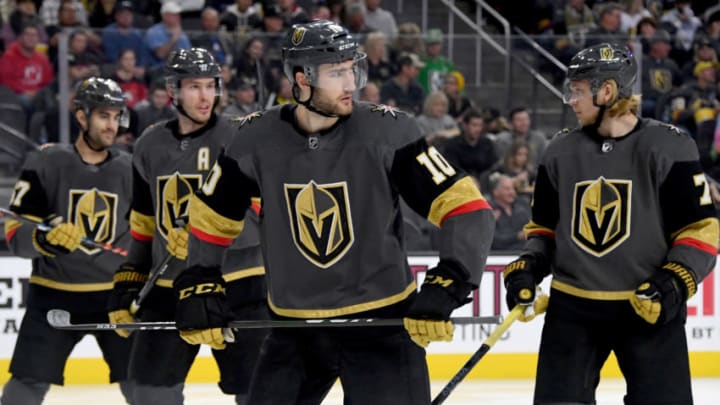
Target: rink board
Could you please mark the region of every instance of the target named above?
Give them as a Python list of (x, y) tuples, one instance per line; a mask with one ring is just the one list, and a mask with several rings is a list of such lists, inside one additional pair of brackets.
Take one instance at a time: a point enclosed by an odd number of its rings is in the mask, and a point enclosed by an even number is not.
[[(696, 377), (720, 377), (720, 299), (716, 293), (720, 288), (716, 270), (705, 280), (698, 292), (688, 303), (687, 331), (692, 373)], [(531, 323), (515, 323), (471, 373), (467, 378), (530, 378), (534, 376), (542, 320), (536, 320)], [(24, 292), (30, 272), (30, 262), (25, 259), (0, 257), (0, 355), (0, 385), (9, 378), (7, 370), (25, 305), (23, 301)], [(427, 353), (432, 379), (448, 379), (454, 374), (492, 331), (495, 325), (456, 326), (455, 339), (449, 343), (432, 343)], [(501, 273), (503, 266), (515, 257), (509, 256), (490, 256), (480, 290), (473, 293), (473, 302), (455, 311), (454, 316), (488, 316), (506, 313)], [(74, 350), (67, 366), (65, 375), (67, 383), (106, 383), (109, 373), (93, 338), (85, 337)], [(194, 365), (189, 378), (191, 382), (217, 382), (217, 369), (208, 349), (204, 347)], [(439, 260), (434, 256), (411, 256), (409, 260), (420, 285), (426, 269), (433, 266)], [(616, 361), (612, 357), (602, 372), (605, 377), (620, 377)], [(545, 291), (550, 291), (547, 279), (543, 286)]]

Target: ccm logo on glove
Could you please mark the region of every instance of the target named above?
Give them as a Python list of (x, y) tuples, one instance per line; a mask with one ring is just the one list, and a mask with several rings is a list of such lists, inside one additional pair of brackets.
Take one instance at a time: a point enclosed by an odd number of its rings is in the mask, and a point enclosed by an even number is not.
[(180, 290), (179, 295), (179, 299), (181, 300), (193, 295), (200, 295), (214, 293), (225, 293), (225, 289), (222, 285), (215, 283), (202, 283)]

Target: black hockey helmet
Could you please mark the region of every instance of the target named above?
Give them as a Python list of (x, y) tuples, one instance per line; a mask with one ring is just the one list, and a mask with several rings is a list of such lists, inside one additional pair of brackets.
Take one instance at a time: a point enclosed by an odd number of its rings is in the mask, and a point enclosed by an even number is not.
[[(631, 51), (627, 46), (608, 43), (601, 43), (582, 50), (571, 59), (567, 73), (567, 81), (589, 80), (593, 96), (606, 80), (614, 80), (617, 84), (619, 98), (626, 98), (632, 96), (632, 88), (637, 78), (637, 63)], [(564, 97), (565, 103), (569, 102), (569, 98)]]
[(359, 51), (359, 44), (356, 38), (345, 28), (332, 21), (322, 20), (317, 20), (307, 23), (293, 25), (286, 36), (282, 50), (282, 57), (285, 74), (293, 85), (295, 83), (294, 72), (301, 67), (312, 85), (317, 84), (317, 66), (321, 64), (332, 64), (350, 60), (354, 60), (357, 64), (356, 73), (356, 88), (362, 88), (366, 82), (367, 72), (366, 55)]
[(123, 91), (117, 83), (110, 79), (95, 77), (91, 77), (80, 82), (77, 86), (74, 98), (74, 104), (75, 110), (82, 109), (88, 118), (93, 109), (101, 107), (117, 108), (121, 110), (120, 126), (127, 129), (129, 122), (129, 115), (126, 105), (126, 99)]
[(222, 95), (222, 87), (221, 68), (211, 53), (205, 49), (201, 48), (191, 48), (189, 49), (181, 49), (174, 51), (168, 56), (164, 69), (166, 83), (172, 87), (173, 94), (177, 95), (181, 80), (191, 78), (216, 78), (216, 96)]

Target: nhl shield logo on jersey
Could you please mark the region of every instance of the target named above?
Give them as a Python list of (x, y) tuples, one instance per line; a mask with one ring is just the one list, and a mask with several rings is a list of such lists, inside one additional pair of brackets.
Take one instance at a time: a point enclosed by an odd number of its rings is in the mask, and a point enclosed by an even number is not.
[(312, 180), (309, 184), (288, 184), (284, 187), (294, 242), (299, 251), (311, 262), (320, 268), (326, 268), (334, 264), (345, 255), (353, 243), (354, 237), (350, 211), (347, 183), (343, 182), (328, 184), (317, 184)]
[[(85, 190), (71, 189), (69, 192), (70, 199), (68, 217), (71, 222), (82, 229), (84, 236), (91, 240), (101, 243), (112, 243), (115, 239), (117, 216), (117, 206), (118, 198), (117, 194), (104, 192), (94, 188), (90, 190)], [(79, 249), (88, 254), (95, 254), (102, 251), (98, 248), (89, 248), (80, 244)]]
[(630, 231), (630, 207), (632, 183), (626, 180), (612, 180), (601, 177), (595, 180), (576, 183), (573, 201), (572, 238), (575, 243), (587, 252), (600, 258), (613, 250), (629, 237)]
[(174, 227), (177, 219), (188, 216), (188, 212), (189, 202), (192, 195), (202, 184), (202, 176), (198, 174), (190, 175), (180, 174), (177, 172), (172, 175), (157, 177), (157, 190), (158, 194), (157, 201), (158, 206), (156, 210), (156, 224), (163, 238), (167, 239), (167, 235), (170, 229)]

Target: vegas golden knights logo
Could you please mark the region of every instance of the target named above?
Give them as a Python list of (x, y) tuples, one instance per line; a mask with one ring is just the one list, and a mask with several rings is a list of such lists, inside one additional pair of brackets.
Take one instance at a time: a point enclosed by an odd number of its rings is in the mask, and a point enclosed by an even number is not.
[[(101, 243), (113, 243), (116, 233), (118, 195), (117, 194), (100, 191), (94, 188), (90, 190), (84, 190), (72, 189), (69, 191), (70, 195), (70, 200), (68, 210), (68, 219), (82, 230), (84, 236), (91, 240)], [(78, 248), (88, 254), (94, 254), (99, 253), (102, 249), (94, 248), (89, 248), (81, 244)]]
[(298, 45), (303, 41), (306, 30), (304, 27), (299, 27), (294, 30), (291, 40), (293, 45), (297, 46)]
[(177, 172), (169, 176), (157, 176), (157, 190), (158, 194), (157, 201), (158, 206), (156, 210), (156, 224), (163, 238), (167, 238), (168, 231), (175, 226), (175, 221), (179, 218), (188, 216), (189, 203), (191, 196), (202, 184), (202, 176), (198, 174), (192, 175), (184, 175)]
[(354, 240), (347, 187), (346, 182), (319, 185), (312, 181), (307, 184), (285, 184), (285, 193), (294, 241), (301, 253), (311, 262), (319, 267), (324, 268), (331, 266), (344, 256), (351, 246)]
[(601, 60), (609, 60), (613, 59), (614, 53), (613, 49), (608, 47), (605, 47), (600, 49), (600, 54)]
[(672, 79), (670, 71), (666, 69), (652, 69), (651, 72), (651, 86), (656, 90), (660, 92), (664, 93), (668, 91), (672, 88)]
[(585, 251), (600, 258), (613, 250), (630, 236), (630, 207), (632, 182), (624, 180), (612, 180), (601, 177), (596, 180), (576, 183), (573, 201), (572, 240)]

